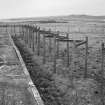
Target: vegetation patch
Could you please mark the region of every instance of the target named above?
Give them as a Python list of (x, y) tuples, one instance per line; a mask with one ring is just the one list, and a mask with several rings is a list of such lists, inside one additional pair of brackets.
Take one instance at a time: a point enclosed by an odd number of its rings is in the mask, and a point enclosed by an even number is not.
[[(43, 100), (45, 105), (101, 105), (101, 99), (100, 82), (99, 84), (96, 80), (87, 78), (88, 79), (78, 78), (80, 79), (74, 78), (73, 79), (71, 75), (70, 78), (65, 77), (62, 75), (63, 71), (61, 74), (53, 73), (52, 68), (52, 64), (48, 63), (43, 65), (42, 62), (42, 57), (38, 56), (35, 55), (30, 48), (29, 48), (25, 45), (24, 41), (20, 40), (21, 39), (14, 37), (16, 38), (13, 38), (15, 43), (19, 50), (26, 64), (26, 66), (30, 74), (31, 78), (32, 79), (40, 94)], [(61, 70), (62, 72), (62, 68), (59, 67), (59, 71)]]

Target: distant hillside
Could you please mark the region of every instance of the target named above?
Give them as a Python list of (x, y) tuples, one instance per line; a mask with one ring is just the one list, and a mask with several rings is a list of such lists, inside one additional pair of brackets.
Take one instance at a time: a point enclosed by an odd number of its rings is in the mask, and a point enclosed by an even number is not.
[(0, 20), (3, 21), (8, 22), (6, 21), (11, 22), (24, 22), (28, 21), (29, 22), (34, 22), (32, 21), (36, 22), (47, 23), (53, 22), (51, 23), (55, 22), (54, 23), (58, 22), (62, 22), (75, 21), (104, 21), (105, 20), (105, 16), (97, 16), (83, 15), (70, 15), (66, 16), (57, 16), (43, 17), (37, 17), (33, 18), (35, 17), (29, 18), (21, 18), (7, 19), (2, 20), (4, 19)]
[(69, 17), (74, 18), (78, 18), (91, 19), (105, 19), (105, 16), (96, 16), (84, 15), (69, 15)]

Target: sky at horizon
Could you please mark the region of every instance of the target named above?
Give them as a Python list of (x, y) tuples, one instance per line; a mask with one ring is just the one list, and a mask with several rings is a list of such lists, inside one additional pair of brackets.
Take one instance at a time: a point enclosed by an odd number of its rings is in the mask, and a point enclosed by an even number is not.
[(105, 15), (105, 0), (0, 0), (0, 19), (12, 18), (27, 17), (34, 17), (51, 16), (67, 15), (74, 14), (79, 14), (94, 15), (98, 16), (99, 15)]

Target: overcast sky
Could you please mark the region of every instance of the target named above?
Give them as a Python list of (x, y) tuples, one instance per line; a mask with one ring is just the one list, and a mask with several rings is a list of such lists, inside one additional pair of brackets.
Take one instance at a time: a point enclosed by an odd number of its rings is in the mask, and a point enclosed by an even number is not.
[(0, 18), (9, 18), (26, 17), (32, 17), (49, 16), (64, 15), (77, 14), (82, 14), (99, 15), (105, 15), (105, 0), (0, 0)]

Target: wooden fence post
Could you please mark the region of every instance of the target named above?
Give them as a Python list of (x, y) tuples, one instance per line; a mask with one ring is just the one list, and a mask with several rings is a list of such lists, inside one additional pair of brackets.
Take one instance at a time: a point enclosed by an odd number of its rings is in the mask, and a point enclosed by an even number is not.
[(25, 27), (25, 34), (27, 37), (27, 44), (29, 47), (29, 29), (27, 24)]
[[(59, 58), (59, 41), (58, 39), (57, 41), (57, 56), (55, 57)], [(59, 31), (57, 31), (57, 38), (59, 39)]]
[(27, 28), (28, 28), (28, 47), (30, 47), (30, 31), (29, 24)]
[(104, 102), (104, 95), (103, 90), (104, 92), (103, 88), (104, 90), (103, 82), (104, 82), (103, 78), (104, 74), (104, 51), (105, 53), (104, 49), (105, 51), (104, 44), (103, 42), (101, 45), (102, 49), (101, 47), (102, 52), (101, 50), (102, 54), (101, 63), (101, 75), (102, 79), (101, 83), (102, 81), (101, 86), (101, 94), (102, 98), (101, 96), (102, 105), (105, 105)]
[(15, 30), (15, 23), (14, 26), (14, 35), (16, 33)]
[(29, 41), (30, 39), (29, 43), (30, 42), (29, 46), (31, 49), (31, 45), (32, 42), (31, 38), (32, 40), (31, 35), (31, 28), (29, 24)]
[(12, 33), (12, 24), (11, 26), (11, 35)]
[(25, 30), (26, 26), (24, 24), (23, 27), (23, 36), (25, 36), (25, 41), (27, 45), (27, 33), (26, 35)]
[(72, 58), (73, 56), (72, 64), (73, 62), (72, 66), (73, 64), (73, 69), (76, 70), (77, 70), (77, 65), (74, 63), (77, 62), (77, 52), (76, 41), (74, 39), (73, 43), (74, 47), (73, 45), (73, 53)]
[(54, 73), (56, 73), (56, 35), (54, 35)]
[(36, 39), (35, 37), (36, 41), (36, 45), (38, 41), (38, 27), (36, 27)]
[(25, 35), (25, 40), (26, 44), (28, 44), (27, 41), (27, 34), (25, 33), (26, 27), (26, 25), (23, 25), (23, 30), (22, 28), (23, 32), (22, 31), (23, 35), (24, 37)]
[(85, 58), (85, 70), (84, 77), (87, 78), (87, 64), (88, 58), (87, 60), (88, 56), (88, 37), (86, 37), (86, 41), (85, 45), (86, 45)]
[(33, 46), (33, 41), (32, 36), (33, 38), (32, 26), (30, 26), (31, 34), (31, 48), (33, 48), (33, 47), (32, 44)]
[(47, 63), (46, 62), (46, 43), (45, 34), (43, 34), (43, 64)]
[(26, 42), (26, 37), (23, 33), (23, 24), (21, 27), (21, 32), (22, 30), (21, 34), (22, 32), (21, 37), (24, 37), (24, 41)]
[(8, 26), (7, 24), (6, 27), (6, 31), (8, 34), (8, 28), (7, 30)]
[[(51, 38), (49, 36), (49, 54), (51, 54), (52, 42)], [(51, 29), (48, 31), (51, 32)]]
[[(34, 46), (33, 44), (34, 50), (34, 52), (36, 52), (36, 45), (37, 47), (36, 42), (36, 37), (37, 27), (34, 27), (33, 25), (33, 37), (34, 43), (33, 41)], [(36, 54), (37, 53), (35, 53), (35, 54)]]
[(40, 27), (38, 30), (38, 35), (37, 33), (38, 37), (38, 39), (37, 42), (38, 40), (37, 45), (37, 54), (39, 57), (40, 53)]
[(0, 32), (2, 32), (2, 26), (0, 24)]
[[(26, 38), (26, 35), (23, 31), (22, 40), (25, 35)], [(25, 25), (23, 26), (23, 30), (24, 32)], [(27, 37), (26, 39), (26, 44), (27, 42)]]
[(23, 31), (24, 31), (24, 27), (25, 26), (21, 25), (21, 34), (22, 32), (21, 36), (25, 38), (24, 39), (25, 43), (27, 43), (26, 38), (26, 36)]
[[(18, 36), (21, 36), (21, 31), (20, 24), (17, 26), (19, 27), (19, 31)], [(24, 41), (24, 37), (23, 35), (23, 39)]]
[[(67, 67), (69, 67), (69, 61), (70, 63), (69, 58), (69, 42), (68, 40), (67, 42)], [(67, 32), (67, 39), (69, 40), (69, 34)]]
[(32, 48), (34, 53), (35, 49), (33, 48), (35, 48), (34, 39), (34, 27), (32, 25)]
[(30, 26), (31, 36), (31, 48), (33, 48), (33, 33), (32, 26)]
[(27, 23), (24, 27), (25, 31), (25, 34), (24, 35), (26, 36), (27, 42), (28, 47), (29, 45), (29, 29)]
[(33, 52), (33, 27), (31, 25), (31, 38), (32, 42), (31, 40), (31, 46)]
[(28, 25), (28, 37), (29, 41), (28, 45), (29, 43), (29, 49), (30, 47), (31, 39), (30, 41), (31, 37), (30, 39), (30, 25)]

